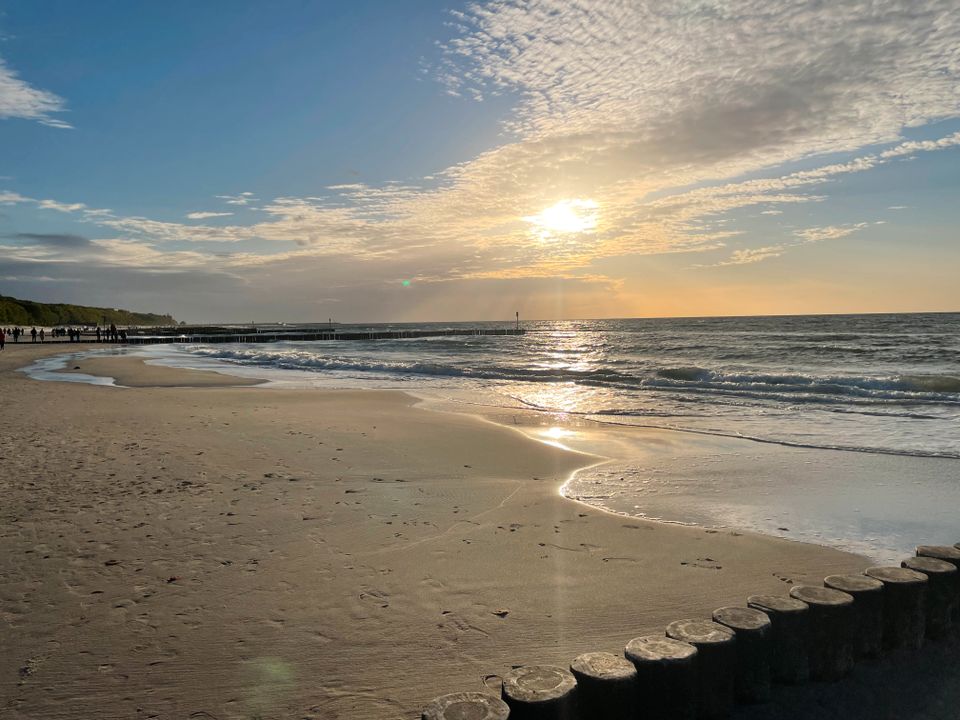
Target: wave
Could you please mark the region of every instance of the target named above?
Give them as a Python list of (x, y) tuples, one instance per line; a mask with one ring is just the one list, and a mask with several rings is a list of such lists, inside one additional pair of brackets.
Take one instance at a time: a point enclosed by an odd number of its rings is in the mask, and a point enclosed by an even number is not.
[(655, 379), (643, 381), (644, 387), (651, 387), (726, 392), (756, 397), (758, 393), (780, 396), (800, 395), (809, 397), (818, 395), (912, 402), (934, 402), (960, 405), (960, 378), (950, 375), (901, 375), (874, 377), (856, 376), (825, 376), (794, 374), (785, 375), (760, 373), (724, 373), (698, 367), (677, 367), (657, 370)]
[(313, 351), (290, 349), (279, 350), (196, 346), (189, 349), (192, 353), (241, 364), (282, 369), (385, 375), (401, 380), (417, 377), (443, 377), (498, 381), (573, 383), (589, 387), (641, 392), (669, 392), (679, 400), (679, 395), (724, 396), (753, 400), (792, 403), (804, 403), (960, 405), (960, 377), (949, 375), (836, 376), (830, 375), (724, 372), (696, 366), (663, 367), (655, 370), (631, 369), (622, 362), (607, 362), (605, 366), (538, 366), (528, 357), (526, 365), (497, 363), (490, 355), (474, 357), (438, 357), (419, 359), (400, 358), (396, 359), (338, 355), (323, 355)]

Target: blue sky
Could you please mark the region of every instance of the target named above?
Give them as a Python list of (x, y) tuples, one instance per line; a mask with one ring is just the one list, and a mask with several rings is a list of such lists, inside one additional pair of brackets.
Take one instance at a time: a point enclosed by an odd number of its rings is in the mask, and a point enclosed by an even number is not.
[(649, 2), (526, 0), (467, 5), (447, 2), (87, 3), (35, 1), (0, 4), (0, 294), (168, 312), (187, 320), (418, 320), (510, 317), (573, 317), (925, 310), (960, 310), (960, 292), (948, 268), (960, 267), (957, 197), (960, 186), (960, 23), (947, 0), (844, 2), (821, 8), (798, 2)]

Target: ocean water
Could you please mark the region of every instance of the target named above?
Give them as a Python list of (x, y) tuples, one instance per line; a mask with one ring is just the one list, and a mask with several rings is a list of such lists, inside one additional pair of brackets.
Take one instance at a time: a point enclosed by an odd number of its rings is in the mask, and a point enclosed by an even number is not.
[[(524, 336), (472, 336), (393, 340), (188, 346), (179, 351), (268, 373), (269, 377), (307, 380), (316, 385), (443, 390), (490, 406), (521, 407), (578, 416), (607, 423), (671, 428), (789, 445), (960, 459), (960, 314), (880, 315), (558, 321), (525, 323)], [(396, 328), (425, 326), (391, 325)]]

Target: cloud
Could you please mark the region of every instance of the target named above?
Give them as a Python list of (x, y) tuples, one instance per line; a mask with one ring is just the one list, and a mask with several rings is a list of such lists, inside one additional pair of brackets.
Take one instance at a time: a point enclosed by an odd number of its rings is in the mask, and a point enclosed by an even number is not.
[(210, 218), (231, 216), (235, 213), (229, 212), (209, 212), (199, 211), (186, 214), (187, 219), (200, 220)]
[(243, 192), (237, 195), (218, 195), (216, 198), (224, 200), (226, 204), (242, 206), (246, 206), (257, 199), (252, 192)]
[[(785, 206), (823, 201), (838, 180), (922, 153), (946, 151), (960, 145), (960, 132), (926, 141), (903, 140), (904, 133), (938, 120), (960, 116), (956, 92), (960, 78), (960, 19), (952, 0), (887, 0), (882, 3), (806, 3), (783, 0), (693, 0), (681, 3), (638, 0), (498, 0), (451, 14), (450, 36), (442, 44), (443, 61), (431, 70), (443, 87), (468, 99), (504, 93), (514, 100), (500, 145), (419, 179), (368, 184), (349, 180), (295, 196), (261, 200), (250, 191), (215, 196), (231, 208), (257, 210), (219, 225), (163, 221), (70, 203), (0, 193), (0, 204), (26, 204), (70, 214), (114, 239), (91, 241), (108, 262), (157, 272), (164, 267), (260, 279), (272, 272), (315, 273), (337, 266), (331, 281), (359, 286), (394, 274), (427, 283), (590, 278), (596, 288), (606, 281), (595, 269), (604, 258), (716, 250), (736, 239), (746, 245), (730, 214), (740, 208), (760, 206), (760, 215), (778, 215)], [(864, 225), (804, 228), (782, 243), (735, 250), (723, 264), (751, 264), (782, 254), (795, 246), (845, 237)], [(544, 233), (523, 218), (538, 217), (545, 209), (576, 200), (589, 203), (591, 222), (569, 222), (570, 231)], [(794, 172), (782, 170), (788, 164), (828, 155), (817, 168)], [(193, 212), (186, 219), (200, 221), (229, 213)]]
[(70, 213), (85, 209), (86, 205), (82, 203), (64, 203), (49, 199), (34, 201), (39, 208), (52, 210), (64, 213)]
[(769, 246), (751, 249), (740, 249), (735, 251), (728, 259), (715, 264), (713, 267), (718, 267), (734, 265), (750, 264), (762, 261), (766, 259), (782, 256), (786, 249), (784, 245)]
[(32, 200), (17, 193), (6, 191), (0, 191), (0, 204), (7, 205), (14, 205), (29, 202), (33, 202)]
[(836, 226), (814, 227), (795, 231), (794, 235), (801, 238), (804, 242), (810, 243), (843, 238), (869, 225), (865, 222), (860, 222), (855, 224)]
[(13, 118), (31, 119), (52, 127), (61, 128), (72, 128), (70, 124), (51, 115), (65, 111), (65, 104), (62, 98), (50, 92), (35, 88), (24, 81), (0, 58), (0, 119)]
[(85, 248), (90, 246), (90, 240), (84, 237), (73, 234), (54, 234), (32, 233), (16, 233), (5, 237), (9, 239), (29, 242), (47, 246), (52, 246), (66, 248)]

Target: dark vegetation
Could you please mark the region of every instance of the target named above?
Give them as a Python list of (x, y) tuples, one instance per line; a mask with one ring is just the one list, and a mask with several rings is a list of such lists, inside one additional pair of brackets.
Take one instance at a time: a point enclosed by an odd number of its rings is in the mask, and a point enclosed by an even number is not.
[(0, 325), (40, 326), (71, 325), (104, 325), (115, 324), (119, 326), (142, 325), (152, 326), (163, 325), (176, 325), (173, 316), (148, 313), (138, 313), (120, 309), (92, 307), (68, 304), (49, 304), (17, 299), (0, 295)]

